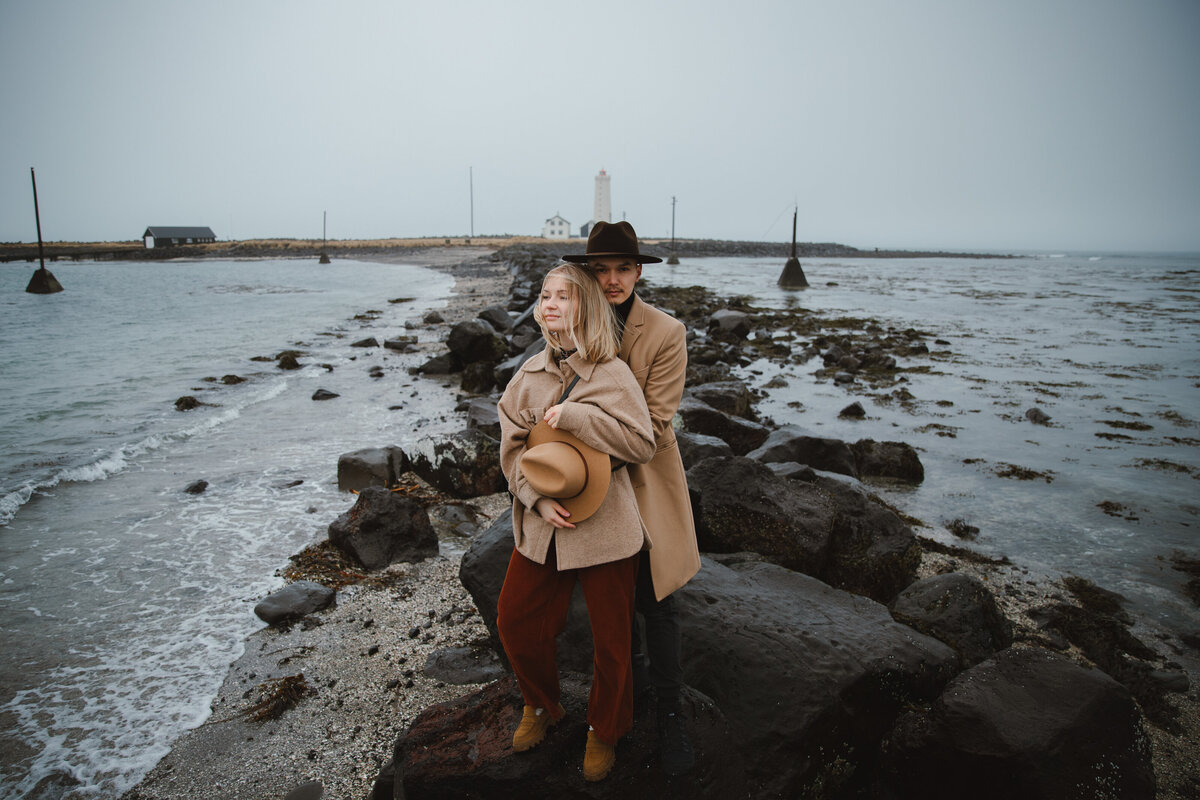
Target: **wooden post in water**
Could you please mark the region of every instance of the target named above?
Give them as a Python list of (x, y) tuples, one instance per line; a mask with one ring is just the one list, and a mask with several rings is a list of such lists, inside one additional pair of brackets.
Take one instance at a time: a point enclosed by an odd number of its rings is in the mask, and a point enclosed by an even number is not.
[(674, 195), (672, 198), (672, 224), (671, 247), (670, 254), (666, 262), (669, 265), (676, 265), (680, 263), (675, 252), (675, 211), (676, 199)]
[(37, 229), (40, 267), (33, 275), (26, 288), (26, 293), (49, 294), (63, 291), (63, 287), (50, 271), (45, 268), (42, 234), (40, 227), (40, 213), (38, 203), (36, 184), (36, 179), (33, 166), (31, 169), (31, 176), (35, 206), (35, 217)]
[(798, 212), (798, 207), (794, 210), (791, 255), (786, 264), (776, 284), (786, 289), (807, 288), (809, 284), (804, 273), (796, 254), (796, 228)]
[(326, 251), (326, 233), (327, 211), (323, 211), (323, 245), (319, 260), (319, 264), (327, 264), (331, 263)]

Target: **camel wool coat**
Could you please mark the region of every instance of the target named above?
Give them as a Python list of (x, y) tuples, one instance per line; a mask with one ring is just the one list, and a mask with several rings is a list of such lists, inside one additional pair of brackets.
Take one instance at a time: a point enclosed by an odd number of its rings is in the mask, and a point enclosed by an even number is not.
[(654, 430), (655, 454), (648, 464), (628, 467), (641, 516), (653, 543), (649, 556), (656, 599), (661, 600), (689, 581), (700, 570), (700, 560), (687, 481), (673, 425), (686, 380), (687, 354), (684, 325), (666, 313), (645, 303), (636, 294), (622, 335), (619, 357), (628, 364), (646, 400)]
[(618, 359), (596, 364), (574, 354), (557, 364), (547, 349), (529, 359), (514, 375), (498, 404), (501, 433), (500, 462), (514, 498), (513, 525), (516, 549), (532, 561), (545, 565), (550, 542), (555, 541), (558, 570), (576, 569), (629, 558), (650, 544), (639, 513), (628, 466), (613, 470), (607, 495), (597, 511), (571, 529), (555, 529), (532, 509), (541, 496), (527, 483), (519, 468), (519, 459), (526, 449), (527, 436), (549, 407), (558, 404), (561, 395), (574, 376), (580, 376), (561, 411), (557, 426), (620, 462), (646, 463), (654, 456), (655, 448), (651, 420), (641, 391), (626, 363)]

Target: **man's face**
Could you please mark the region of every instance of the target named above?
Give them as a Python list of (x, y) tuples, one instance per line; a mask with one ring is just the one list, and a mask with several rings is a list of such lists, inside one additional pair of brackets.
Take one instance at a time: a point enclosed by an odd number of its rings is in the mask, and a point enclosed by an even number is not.
[(610, 304), (618, 305), (630, 297), (642, 272), (642, 266), (626, 256), (610, 256), (590, 259), (588, 266), (598, 281)]

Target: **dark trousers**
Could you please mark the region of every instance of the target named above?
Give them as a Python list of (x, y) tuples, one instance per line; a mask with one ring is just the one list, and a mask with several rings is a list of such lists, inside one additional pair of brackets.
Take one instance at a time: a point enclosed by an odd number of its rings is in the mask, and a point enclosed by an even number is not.
[[(649, 682), (655, 689), (659, 702), (671, 702), (678, 699), (682, 684), (681, 647), (681, 630), (674, 595), (669, 595), (660, 601), (656, 600), (652, 579), (648, 551), (643, 551), (637, 578), (636, 610), (644, 620), (644, 624), (635, 617), (632, 633), (632, 655), (635, 670), (648, 668)], [(642, 643), (643, 633), (645, 642), (644, 649)]]
[(633, 726), (633, 676), (628, 644), (634, 612), (634, 593), (639, 562), (637, 554), (618, 561), (572, 570), (558, 571), (553, 545), (543, 566), (513, 551), (499, 599), (497, 624), (501, 640), (527, 705), (554, 710), (560, 701), (560, 686), (556, 659), (558, 634), (564, 629), (574, 586), (578, 580), (586, 600), (594, 647), (593, 677), (588, 706), (588, 722), (602, 741), (613, 746)]

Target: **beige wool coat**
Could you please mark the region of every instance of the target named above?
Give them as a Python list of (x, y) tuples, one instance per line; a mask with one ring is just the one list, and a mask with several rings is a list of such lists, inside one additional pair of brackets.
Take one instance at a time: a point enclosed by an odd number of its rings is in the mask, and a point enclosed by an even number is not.
[(685, 384), (687, 360), (685, 325), (669, 315), (645, 303), (636, 294), (624, 329), (619, 357), (628, 364), (647, 402), (654, 430), (655, 454), (648, 464), (628, 467), (641, 515), (653, 544), (649, 557), (656, 598), (660, 600), (688, 582), (700, 570), (700, 560), (686, 476), (675, 435), (673, 424)]
[(512, 378), (498, 404), (501, 433), (500, 461), (514, 498), (513, 525), (516, 549), (531, 560), (544, 565), (551, 540), (555, 542), (558, 570), (575, 569), (624, 559), (651, 545), (640, 517), (628, 466), (612, 471), (609, 490), (598, 511), (571, 529), (555, 529), (532, 509), (540, 495), (526, 482), (519, 469), (519, 458), (525, 451), (528, 434), (543, 417), (546, 409), (558, 403), (563, 391), (575, 375), (579, 377), (560, 413), (557, 429), (571, 433), (585, 443), (629, 465), (648, 462), (655, 454), (654, 435), (648, 410), (640, 388), (628, 366), (618, 358), (597, 365), (574, 354), (557, 365), (546, 349), (525, 363)]

